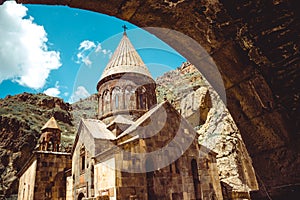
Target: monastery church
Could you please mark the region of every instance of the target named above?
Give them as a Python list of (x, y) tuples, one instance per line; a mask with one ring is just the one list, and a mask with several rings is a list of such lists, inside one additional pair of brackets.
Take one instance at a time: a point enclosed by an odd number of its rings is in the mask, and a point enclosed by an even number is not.
[(216, 153), (208, 148), (198, 143), (197, 133), (193, 128), (167, 100), (161, 103), (157, 104), (155, 89), (156, 84), (143, 61), (131, 43), (125, 30), (121, 40), (103, 73), (97, 85), (98, 97), (98, 119), (81, 119), (71, 153), (60, 152), (60, 137), (61, 131), (56, 121), (53, 117), (44, 125), (37, 149), (19, 173), (20, 180), (19, 185), (18, 200), (45, 200), (49, 199), (66, 200), (100, 199), (111, 200), (178, 200), (223, 199), (216, 160)]

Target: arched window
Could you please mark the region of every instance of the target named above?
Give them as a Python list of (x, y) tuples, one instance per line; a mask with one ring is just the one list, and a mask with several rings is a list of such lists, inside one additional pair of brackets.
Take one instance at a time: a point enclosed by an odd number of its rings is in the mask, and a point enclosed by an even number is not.
[(83, 193), (81, 193), (79, 194), (77, 199), (80, 200), (81, 200), (85, 197)]
[(194, 186), (195, 199), (198, 200), (202, 199), (201, 198), (201, 191), (199, 177), (198, 170), (197, 161), (194, 159), (192, 159), (191, 163), (192, 175)]
[(125, 91), (125, 99), (124, 97), (125, 101), (125, 108), (128, 109), (134, 109), (136, 104), (136, 100), (135, 91), (132, 86), (126, 86)]
[(146, 92), (146, 88), (142, 86), (142, 87), (139, 88), (138, 92), (138, 96), (139, 108), (144, 109), (148, 108), (147, 107), (147, 103)]
[(108, 90), (105, 90), (103, 94), (103, 112), (108, 112), (110, 109), (110, 94)]
[(83, 146), (81, 146), (80, 151), (80, 172), (83, 173), (84, 173), (86, 162), (85, 155), (86, 157), (85, 153), (86, 155), (85, 151), (85, 147)]
[(92, 165), (91, 168), (91, 188), (94, 189), (94, 165)]
[(102, 108), (102, 104), (101, 97), (102, 99), (101, 95), (98, 95), (98, 100), (97, 98), (98, 102), (98, 115), (99, 117), (102, 113), (103, 112)]
[(112, 100), (113, 104), (112, 107), (113, 105), (113, 110), (118, 110), (122, 108), (121, 103), (121, 89), (119, 87), (115, 87), (112, 91)]

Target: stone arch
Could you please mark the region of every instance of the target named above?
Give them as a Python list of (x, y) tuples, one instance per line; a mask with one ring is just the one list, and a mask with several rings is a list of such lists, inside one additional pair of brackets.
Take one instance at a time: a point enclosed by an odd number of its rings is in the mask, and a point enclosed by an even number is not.
[(127, 85), (126, 87), (125, 85), (124, 92), (124, 108), (127, 109), (135, 109), (136, 107), (136, 95), (135, 88), (131, 85)]
[(95, 169), (94, 164), (92, 164), (91, 167), (91, 188), (94, 189), (95, 179), (94, 181)]
[(99, 117), (101, 115), (103, 111), (102, 106), (102, 94), (98, 94), (97, 97), (98, 111), (97, 115), (98, 114)]
[(86, 197), (85, 196), (83, 193), (80, 193), (77, 198), (77, 200), (81, 200)]
[(122, 99), (122, 95), (121, 88), (117, 86), (116, 88), (115, 86), (112, 90), (111, 101), (112, 102), (111, 106), (113, 111), (114, 111), (118, 110), (123, 109), (122, 103), (123, 103)]
[(66, 180), (65, 171), (61, 171), (57, 173), (54, 179), (53, 195), (53, 199), (63, 199), (65, 197), (66, 191)]
[(83, 173), (86, 167), (86, 150), (84, 145), (83, 144), (80, 148), (80, 153), (79, 151), (80, 155), (79, 154), (80, 158), (78, 161), (79, 161), (79, 169), (80, 173)]
[(148, 104), (147, 91), (145, 87), (143, 86), (142, 86), (138, 88), (137, 91), (137, 104), (139, 109), (146, 109), (148, 108)]
[[(267, 187), (272, 188), (282, 183), (282, 176), (286, 179), (283, 183), (298, 183), (296, 174), (300, 161), (294, 161), (292, 155), (299, 154), (295, 146), (299, 140), (298, 131), (300, 126), (299, 119), (299, 69), (299, 45), (295, 44), (296, 38), (299, 34), (298, 23), (294, 18), (299, 19), (297, 1), (254, 1), (247, 4), (242, 1), (229, 1), (225, 0), (213, 1), (200, 1), (196, 0), (175, 2), (171, 1), (150, 0), (140, 1), (101, 1), (87, 0), (83, 2), (79, 0), (67, 1), (21, 0), (16, 1), (20, 3), (37, 4), (59, 4), (106, 14), (126, 20), (140, 27), (151, 26), (175, 29), (189, 36), (201, 44), (211, 56), (220, 70), (225, 85), (228, 107), (240, 130), (249, 152), (253, 160), (253, 164), (261, 179)], [(193, 47), (187, 48), (182, 48), (186, 42), (178, 40), (173, 36), (171, 32), (167, 31), (163, 34), (153, 33), (169, 44), (192, 63), (198, 64), (191, 54), (203, 59), (201, 52), (194, 52)], [(282, 171), (279, 163), (293, 163), (288, 170)], [(214, 75), (207, 72), (203, 74), (213, 83)], [(288, 45), (284, 46), (285, 41), (292, 41), (293, 49)], [(279, 30), (273, 28), (280, 24), (286, 24)], [(265, 165), (265, 160), (272, 157), (272, 161), (268, 162), (268, 166)], [(204, 58), (201, 63), (211, 65)], [(266, 168), (273, 168), (272, 172), (265, 171)], [(257, 15), (256, 11), (259, 6), (261, 12)], [(280, 157), (284, 153), (291, 156)], [(273, 138), (272, 142), (265, 138)], [(249, 86), (252, 82), (253, 91)], [(0, 0), (1, 4), (5, 0)], [(272, 94), (267, 96), (263, 94)]]
[(109, 90), (107, 89), (103, 91), (102, 96), (102, 109), (103, 113), (106, 113), (110, 111), (111, 109), (111, 94)]

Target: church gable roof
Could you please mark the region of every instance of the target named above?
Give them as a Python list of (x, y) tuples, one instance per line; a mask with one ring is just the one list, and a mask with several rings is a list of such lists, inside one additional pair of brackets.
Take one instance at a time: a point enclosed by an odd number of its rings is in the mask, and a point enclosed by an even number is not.
[(41, 129), (42, 131), (48, 128), (52, 129), (56, 129), (60, 130), (59, 126), (58, 126), (57, 122), (54, 117), (51, 117)]
[(72, 155), (77, 146), (79, 141), (84, 144), (85, 148), (87, 148), (89, 152), (93, 155), (97, 152), (97, 145), (100, 141), (104, 142), (106, 141), (108, 142), (115, 139), (116, 138), (114, 134), (106, 128), (106, 126), (102, 121), (94, 119), (81, 119), (73, 146), (72, 153)]
[[(129, 133), (137, 131), (142, 128), (141, 124), (143, 123), (151, 117), (155, 112), (159, 112), (163, 107), (163, 105), (167, 102), (163, 102), (157, 105), (153, 108), (147, 112), (139, 118), (128, 128), (121, 134), (116, 138), (118, 139), (124, 136), (129, 134)], [(155, 128), (154, 126), (153, 128)]]
[(105, 124), (102, 121), (94, 119), (82, 119), (82, 122), (88, 130), (90, 134), (91, 134), (94, 139), (103, 139), (112, 140), (116, 138), (112, 132), (107, 129)]
[[(153, 140), (159, 140), (161, 141), (163, 137), (171, 137), (168, 139), (175, 140), (179, 146), (183, 139), (189, 143), (193, 141), (197, 138), (198, 134), (185, 118), (180, 115), (176, 110), (167, 100), (157, 105), (142, 116), (138, 119), (128, 128), (121, 134), (116, 138), (118, 145), (123, 145), (126, 143), (134, 141), (141, 138), (146, 138), (157, 137)], [(201, 147), (201, 151), (207, 153), (209, 152), (215, 154), (212, 150), (204, 146), (200, 145)], [(165, 145), (171, 141), (165, 138)], [(171, 135), (166, 136), (165, 133), (169, 133)]]
[(149, 77), (152, 78), (151, 75), (146, 66), (137, 52), (130, 41), (126, 33), (127, 32), (125, 32), (119, 44), (109, 62), (104, 70), (100, 79), (100, 80), (113, 74), (126, 73), (138, 73)]
[(111, 123), (107, 125), (107, 129), (110, 130), (111, 130), (117, 126), (127, 127), (135, 123), (131, 120), (124, 117), (120, 115), (118, 115)]
[(130, 125), (134, 123), (133, 121), (124, 117), (120, 115), (119, 115), (107, 126), (109, 126), (115, 123), (118, 124), (130, 124)]

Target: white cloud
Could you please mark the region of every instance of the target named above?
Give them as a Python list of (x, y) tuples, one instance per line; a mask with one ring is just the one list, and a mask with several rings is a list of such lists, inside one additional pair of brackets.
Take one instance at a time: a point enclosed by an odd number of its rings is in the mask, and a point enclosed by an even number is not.
[(59, 97), (60, 92), (61, 93), (59, 89), (60, 88), (58, 80), (55, 85), (55, 87), (50, 88), (46, 89), (43, 93), (49, 96), (58, 97)]
[(17, 82), (21, 85), (35, 89), (39, 89), (44, 86), (51, 70), (57, 69), (61, 66), (60, 59), (60, 53), (56, 51), (49, 51), (47, 45), (48, 37), (47, 39), (47, 34), (43, 26), (35, 24), (32, 17), (25, 18), (28, 9), (24, 6), (13, 1), (6, 1), (0, 8), (0, 61), (1, 59), (0, 68), (0, 84), (3, 80), (7, 80), (9, 79)]
[(43, 92), (45, 94), (49, 96), (58, 97), (59, 97), (60, 92), (58, 88), (49, 88)]
[(89, 66), (93, 63), (92, 62), (89, 57), (89, 54), (93, 51), (95, 51), (95, 53), (101, 53), (105, 55), (106, 56), (107, 54), (110, 58), (112, 55), (112, 54), (111, 50), (103, 49), (101, 45), (101, 43), (96, 43), (92, 41), (86, 40), (85, 40), (81, 42), (78, 49), (79, 51), (77, 54), (77, 59), (76, 63), (80, 64), (83, 63), (88, 66)]
[(98, 44), (95, 50), (96, 53), (100, 52), (102, 49), (102, 48), (101, 44)]
[(84, 86), (78, 86), (76, 90), (72, 95), (69, 101), (71, 103), (79, 101), (81, 99), (82, 99), (86, 98), (90, 96), (90, 94), (86, 89)]
[(101, 53), (105, 55), (108, 55), (110, 58), (112, 55), (112, 51), (111, 50), (103, 49), (101, 45), (102, 44), (98, 44), (95, 50), (96, 53)]
[(80, 51), (77, 54), (77, 59), (76, 63), (81, 64), (79, 63), (83, 63), (88, 66), (92, 64), (91, 60), (89, 59), (88, 55), (95, 47), (96, 49), (96, 44), (94, 42), (87, 40), (85, 40), (81, 42), (78, 49)]
[(94, 42), (88, 40), (84, 40), (84, 41), (80, 43), (80, 48), (79, 46), (78, 50), (86, 50), (84, 51), (89, 50), (95, 48), (96, 46)]
[(82, 59), (82, 62), (86, 65), (88, 66), (92, 64), (92, 61), (88, 58), (90, 57), (86, 57)]

